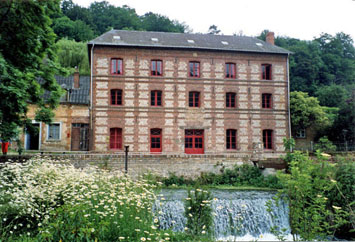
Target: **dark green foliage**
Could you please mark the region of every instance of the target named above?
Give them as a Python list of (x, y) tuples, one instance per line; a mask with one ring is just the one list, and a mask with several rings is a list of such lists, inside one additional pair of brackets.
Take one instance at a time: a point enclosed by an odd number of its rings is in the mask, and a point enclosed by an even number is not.
[(174, 184), (179, 186), (188, 185), (192, 185), (195, 183), (192, 180), (185, 178), (182, 176), (178, 176), (174, 173), (170, 173), (168, 178), (163, 178), (162, 181), (165, 186), (169, 186), (174, 185)]
[(318, 150), (322, 152), (332, 152), (336, 151), (336, 147), (332, 142), (327, 139), (329, 138), (325, 136), (321, 138), (320, 138), (316, 145), (314, 146), (315, 150)]
[(212, 229), (213, 223), (212, 209), (210, 203), (212, 199), (212, 195), (209, 191), (198, 189), (188, 190), (188, 196), (185, 202), (185, 217), (187, 218), (187, 222), (186, 227), (188, 228), (187, 233), (195, 235), (205, 234), (211, 236), (213, 231)]
[[(355, 103), (354, 99), (355, 87), (355, 50), (354, 43), (351, 37), (344, 33), (338, 33), (333, 36), (325, 33), (311, 41), (305, 41), (293, 38), (279, 36), (275, 38), (275, 44), (293, 52), (289, 58), (291, 91), (297, 91), (306, 92), (311, 96), (317, 96), (321, 106), (336, 107), (339, 111), (334, 115), (334, 123), (324, 130), (318, 130), (318, 136), (327, 135), (331, 141), (344, 142), (344, 138), (342, 134), (342, 130), (348, 130), (345, 139), (349, 142), (354, 142), (355, 136)], [(258, 38), (265, 40), (268, 30), (264, 30)], [(294, 126), (294, 131), (298, 128)]]
[(88, 52), (86, 43), (82, 42), (77, 42), (73, 40), (64, 39), (60, 39), (56, 44), (57, 49), (58, 61), (62, 67), (66, 68), (70, 73), (74, 73), (76, 66), (79, 70), (80, 75), (90, 75), (90, 68), (88, 58)]
[(233, 169), (224, 169), (221, 174), (211, 173), (201, 173), (201, 175), (194, 180), (188, 179), (181, 176), (177, 176), (174, 174), (170, 174), (169, 178), (163, 178), (162, 183), (166, 186), (170, 186), (174, 185), (181, 186), (193, 186), (200, 185), (204, 186), (213, 185), (220, 185), (243, 186), (249, 186), (271, 188), (280, 189), (281, 185), (278, 179), (274, 176), (270, 175), (266, 177), (262, 175), (261, 170), (256, 167), (244, 164), (240, 166), (236, 165)]
[(348, 222), (335, 231), (337, 237), (353, 241), (355, 238), (355, 216), (354, 212), (355, 208), (355, 163), (348, 158), (344, 158), (337, 158), (337, 164), (335, 174), (335, 179), (336, 183), (332, 190), (329, 191), (328, 198), (328, 206), (335, 205), (345, 210), (349, 215), (346, 220)]
[(76, 41), (86, 41), (90, 40), (94, 38), (94, 34), (90, 26), (89, 26), (84, 22), (80, 20), (71, 21), (68, 17), (64, 16), (59, 18), (54, 19), (53, 25), (52, 27), (57, 36), (58, 39), (65, 38), (72, 39)]
[(290, 223), (293, 235), (298, 239), (310, 241), (316, 239), (323, 239), (327, 238), (333, 239), (334, 233), (340, 229), (343, 225), (348, 223), (345, 219), (350, 216), (342, 207), (347, 206), (347, 202), (343, 200), (341, 206), (334, 204), (329, 196), (330, 192), (336, 189), (335, 170), (334, 165), (329, 162), (327, 158), (318, 153), (316, 158), (312, 159), (309, 156), (298, 151), (291, 154), (288, 154), (289, 159), (289, 172), (286, 174), (278, 173), (278, 176), (284, 188), (279, 194), (279, 198), (286, 194), (283, 198), (287, 198), (290, 206)]
[(129, 7), (125, 5), (121, 7), (116, 7), (110, 4), (106, 1), (96, 2), (92, 3), (88, 8), (82, 7), (72, 2), (72, 0), (63, 0), (61, 7), (63, 15), (54, 16), (54, 23), (53, 27), (56, 34), (60, 37), (66, 37), (69, 39), (74, 39), (77, 41), (87, 41), (112, 29), (136, 30), (140, 30), (164, 32), (178, 32), (182, 33), (189, 30), (187, 25), (174, 20), (170, 20), (168, 17), (150, 12), (140, 16), (136, 13), (135, 9)]
[[(49, 121), (53, 115), (48, 110), (55, 108), (59, 102), (59, 98), (62, 93), (61, 89), (55, 80), (54, 74), (59, 71), (59, 67), (56, 63), (56, 58), (53, 47), (55, 39), (55, 35), (50, 27), (51, 23), (49, 16), (60, 11), (59, 6), (59, 0), (52, 0), (50, 1), (0, 1), (0, 44), (1, 48), (0, 53), (0, 121), (1, 125), (0, 132), (0, 139), (5, 140), (9, 140), (16, 137), (19, 127), (23, 127), (27, 120), (26, 116), (28, 103), (37, 104), (41, 111), (37, 112), (36, 119), (39, 121)], [(46, 104), (41, 96), (45, 89), (51, 91), (51, 96)], [(35, 78), (41, 77), (43, 81), (40, 85)]]

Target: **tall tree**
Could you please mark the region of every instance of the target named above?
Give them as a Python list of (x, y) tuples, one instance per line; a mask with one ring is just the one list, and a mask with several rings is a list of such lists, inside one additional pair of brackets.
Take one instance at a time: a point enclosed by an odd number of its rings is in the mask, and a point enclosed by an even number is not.
[(208, 34), (212, 34), (216, 35), (220, 33), (221, 31), (221, 29), (220, 31), (216, 25), (211, 25), (208, 30)]
[(301, 92), (290, 92), (290, 104), (291, 120), (292, 126), (296, 131), (300, 128), (307, 128), (313, 126), (319, 130), (327, 128), (331, 123), (324, 109), (319, 105), (319, 100), (315, 97), (310, 97), (307, 93)]
[(89, 75), (90, 73), (88, 58), (87, 44), (83, 42), (77, 42), (73, 40), (64, 39), (60, 39), (56, 44), (57, 50), (58, 60), (61, 66), (68, 69), (71, 74), (75, 71), (75, 67), (78, 67), (79, 71), (81, 75)]
[[(50, 122), (53, 115), (51, 109), (55, 108), (58, 104), (62, 91), (54, 78), (54, 74), (59, 68), (55, 61), (55, 54), (53, 48), (55, 39), (55, 35), (50, 27), (51, 21), (49, 16), (54, 13), (60, 11), (59, 6), (59, 0), (41, 1), (27, 0), (29, 1), (13, 0), (0, 1), (0, 97), (0, 137), (4, 142), (15, 137), (19, 127), (23, 127), (29, 121), (26, 116), (29, 101), (30, 102), (39, 106), (36, 112), (36, 120)], [(45, 102), (42, 97), (44, 90), (50, 91), (50, 98)], [(42, 78), (41, 83), (35, 78)]]

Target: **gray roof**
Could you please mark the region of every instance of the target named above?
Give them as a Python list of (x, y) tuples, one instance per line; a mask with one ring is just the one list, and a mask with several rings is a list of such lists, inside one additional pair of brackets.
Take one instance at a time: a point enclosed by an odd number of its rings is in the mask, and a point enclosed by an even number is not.
[(128, 31), (128, 30), (112, 30), (105, 33), (91, 41), (88, 44), (129, 47), (128, 46), (134, 47), (165, 48), (192, 49), (217, 50), (222, 51), (252, 52), (263, 53), (286, 54), (292, 53), (287, 50), (277, 46), (267, 43), (266, 42), (253, 37), (220, 35), (204, 34), (171, 33), (161, 32)]
[[(61, 76), (55, 76), (56, 79), (59, 85), (64, 89), (70, 90), (69, 101), (67, 99), (67, 95), (63, 95), (60, 100), (61, 103), (80, 104), (89, 104), (90, 86), (90, 76), (81, 76), (79, 77), (79, 81), (80, 87), (78, 88), (74, 88), (74, 76), (72, 75), (67, 77)], [(49, 97), (49, 91), (45, 91), (44, 98), (46, 101)], [(39, 79), (39, 82), (41, 82), (41, 79)]]

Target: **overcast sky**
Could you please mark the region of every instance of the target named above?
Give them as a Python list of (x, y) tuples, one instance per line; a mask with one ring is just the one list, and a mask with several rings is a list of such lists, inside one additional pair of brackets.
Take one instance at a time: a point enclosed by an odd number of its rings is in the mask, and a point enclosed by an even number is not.
[[(310, 40), (315, 37), (319, 37), (322, 32), (328, 33), (333, 35), (338, 32), (343, 32), (351, 35), (352, 39), (355, 40), (355, 0), (212, 0), (106, 0), (113, 5), (118, 6), (127, 5), (135, 9), (140, 16), (149, 11), (167, 16), (180, 22), (184, 22), (195, 32), (206, 33), (212, 24), (217, 25), (223, 34), (229, 35), (242, 32), (244, 35), (253, 36), (260, 34), (261, 30), (268, 29), (274, 31), (276, 35), (288, 36), (306, 40)], [(74, 0), (72, 1), (82, 6), (88, 7), (93, 0)]]

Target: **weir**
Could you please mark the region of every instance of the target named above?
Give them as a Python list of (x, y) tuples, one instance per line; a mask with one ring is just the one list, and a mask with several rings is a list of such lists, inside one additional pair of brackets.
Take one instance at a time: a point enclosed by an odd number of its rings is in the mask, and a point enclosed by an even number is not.
[[(239, 241), (260, 240), (277, 240), (275, 236), (271, 234), (271, 227), (276, 226), (280, 229), (285, 229), (286, 239), (291, 240), (289, 221), (289, 209), (287, 203), (281, 200), (278, 207), (273, 206), (271, 214), (267, 211), (266, 203), (277, 193), (269, 191), (248, 191), (226, 190), (211, 190), (214, 199), (211, 205), (213, 209), (214, 227), (215, 238), (219, 240)], [(161, 229), (171, 229), (175, 231), (183, 232), (186, 225), (187, 220), (184, 215), (184, 202), (187, 195), (187, 191), (182, 189), (163, 189), (155, 205), (154, 209), (159, 219)]]

